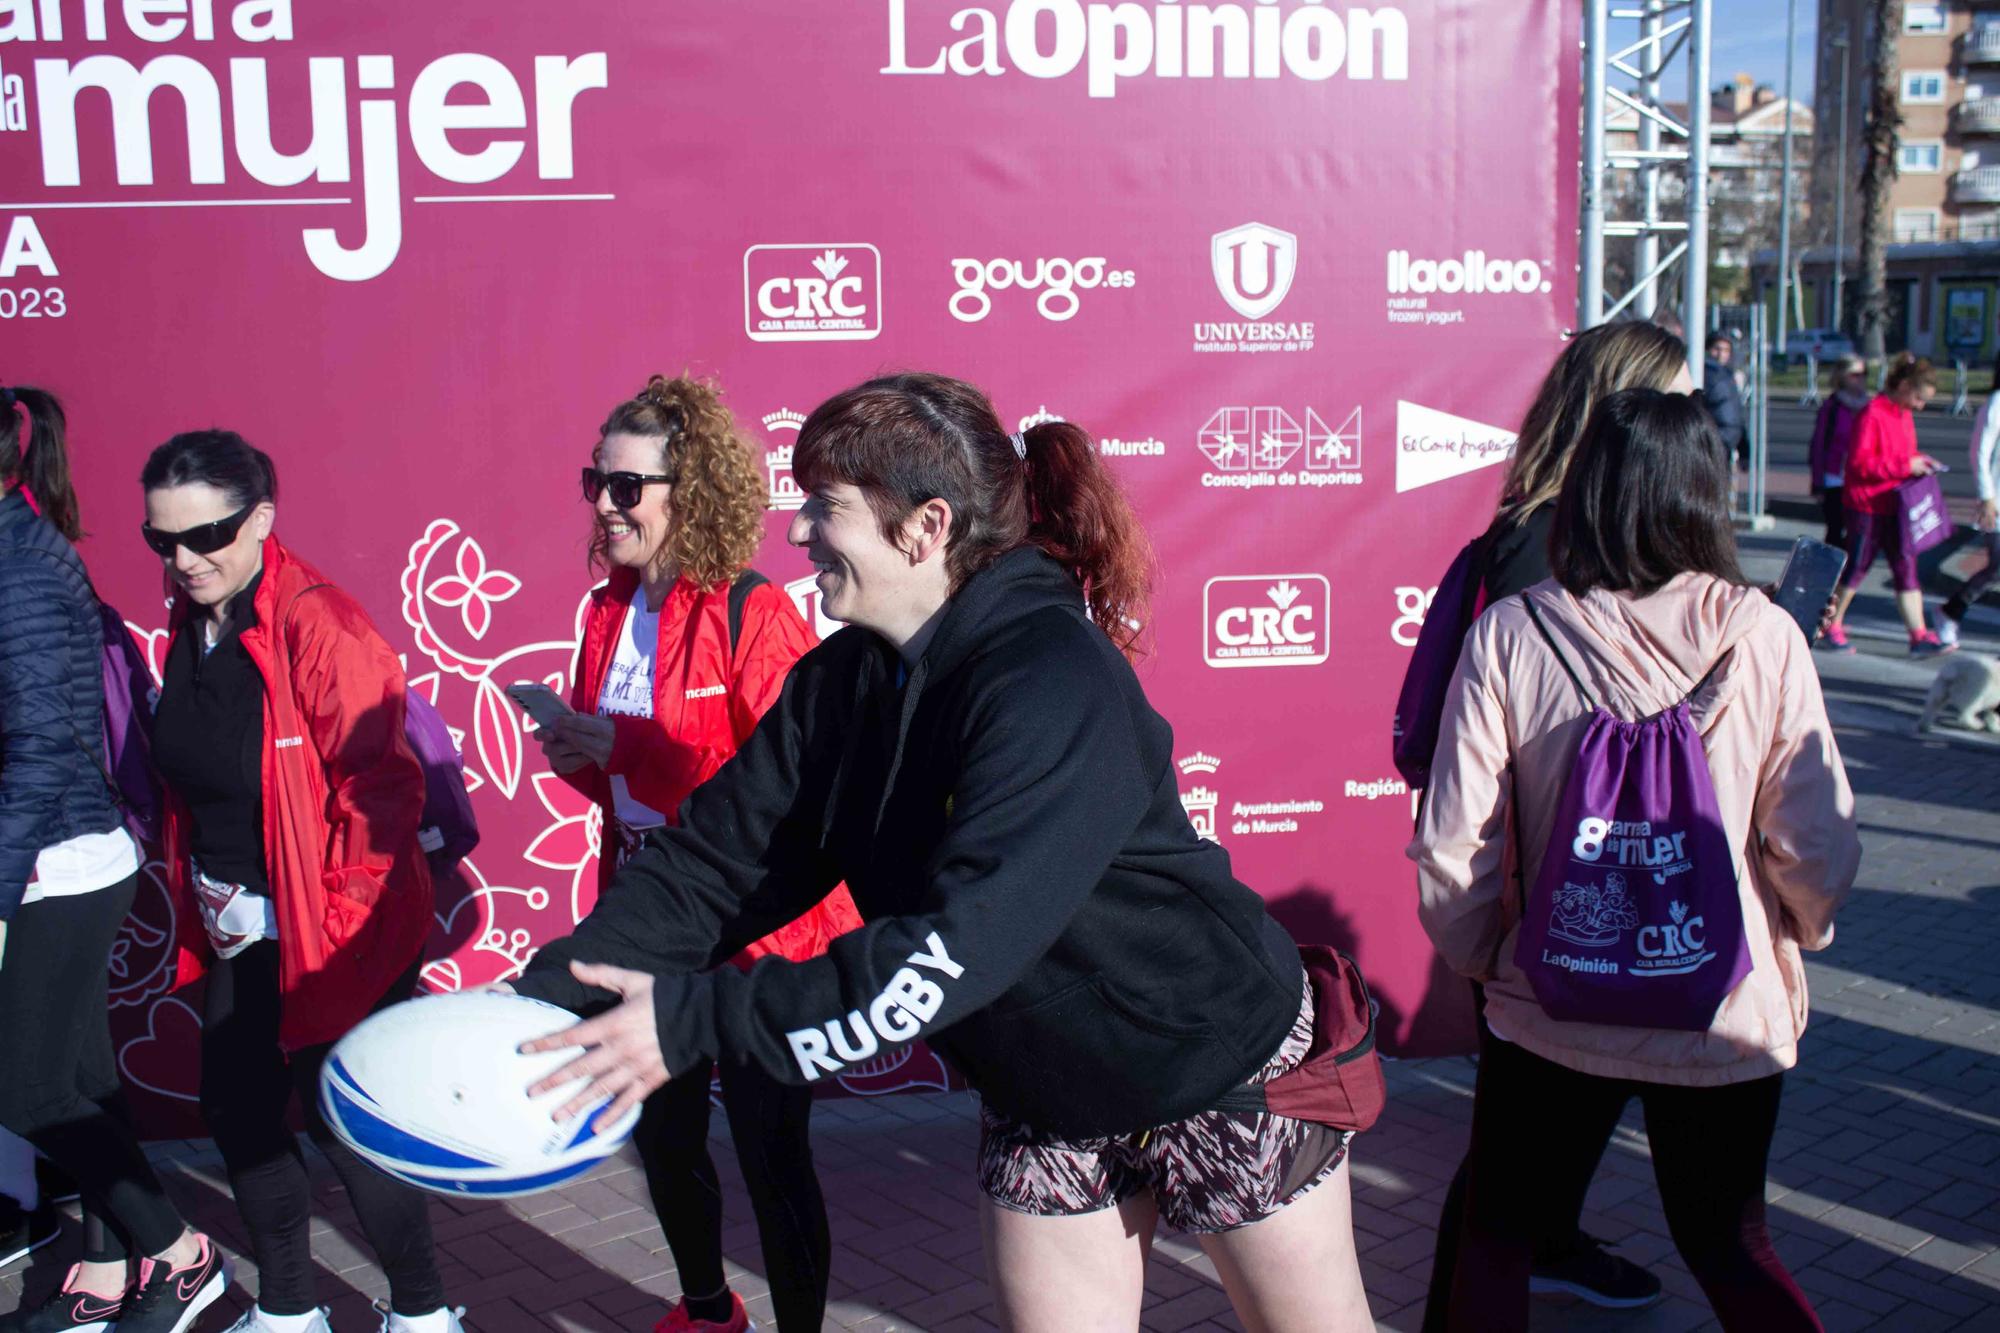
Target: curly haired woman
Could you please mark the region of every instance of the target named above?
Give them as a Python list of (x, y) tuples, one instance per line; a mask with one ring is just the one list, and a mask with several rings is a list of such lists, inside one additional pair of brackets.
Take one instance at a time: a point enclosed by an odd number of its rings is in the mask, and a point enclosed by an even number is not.
[[(748, 568), (764, 532), (765, 489), (751, 450), (712, 386), (692, 379), (654, 376), (640, 394), (612, 409), (582, 480), (584, 498), (593, 505), (592, 565), (610, 570), (587, 613), (569, 712), (540, 734), (552, 768), (599, 805), (604, 817), (600, 888), (655, 829), (675, 823), (682, 800), (728, 761), (778, 696), (793, 662), (815, 645), (814, 635), (783, 592)], [(784, 1086), (751, 1064), (722, 1064), (722, 1097), (756, 1216), (777, 1325), (785, 1330), (820, 1329), (827, 1295), (830, 1237), (809, 1141), (810, 1089)], [(660, 1333), (741, 1333), (751, 1327), (742, 1302), (728, 1287), (722, 1266), (720, 1189), (707, 1146), (710, 1077), (705, 1069), (675, 1080), (648, 1099), (635, 1135), (658, 1216), (676, 1263), (684, 1297), (659, 1325)], [(860, 921), (845, 888), (837, 888), (812, 910), (744, 949), (734, 960), (743, 968), (767, 953), (798, 961), (823, 954), (832, 938)]]

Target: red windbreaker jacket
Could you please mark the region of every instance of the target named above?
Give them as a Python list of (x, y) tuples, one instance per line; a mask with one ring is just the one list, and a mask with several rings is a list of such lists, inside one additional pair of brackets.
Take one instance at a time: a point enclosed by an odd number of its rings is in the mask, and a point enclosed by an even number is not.
[[(264, 851), (279, 930), (282, 1047), (289, 1051), (331, 1042), (356, 1025), (418, 956), (432, 925), (433, 886), (417, 835), (425, 794), (424, 775), (404, 736), (405, 677), (397, 658), (357, 602), (271, 537), (263, 545), (264, 576), (254, 600), (257, 623), (244, 629), (240, 640), (265, 681), (262, 781)], [(178, 985), (202, 976), (211, 955), (189, 880), (190, 824), (185, 805), (168, 792), (162, 839), (166, 878), (179, 920)], [(169, 627), (180, 634), (193, 609), (184, 595), (175, 600)]]
[(1850, 511), (1892, 516), (1896, 511), (1896, 489), (1910, 478), (1912, 464), (1919, 450), (1913, 415), (1884, 393), (1873, 399), (1859, 416), (1846, 466), (1844, 504)]
[[(752, 589), (744, 605), (740, 642), (730, 645), (727, 582), (704, 588), (683, 577), (661, 607), (654, 679), (653, 717), (612, 716), (615, 736), (609, 771), (588, 764), (561, 777), (598, 804), (607, 827), (616, 813), (609, 776), (622, 775), (632, 796), (676, 823), (681, 802), (729, 760), (778, 697), (791, 666), (816, 643), (814, 635), (782, 589), (767, 583)], [(570, 702), (579, 713), (594, 714), (639, 577), (636, 571), (619, 568), (593, 593), (585, 621)], [(771, 953), (796, 961), (824, 954), (832, 939), (862, 922), (844, 884), (804, 915), (748, 946), (734, 960), (742, 965)], [(599, 860), (599, 892), (610, 885), (613, 860), (606, 855)]]

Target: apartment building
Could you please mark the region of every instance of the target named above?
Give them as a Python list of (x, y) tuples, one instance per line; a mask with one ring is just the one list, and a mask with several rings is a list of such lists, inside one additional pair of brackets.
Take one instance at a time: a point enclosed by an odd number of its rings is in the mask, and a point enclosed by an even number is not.
[[(1802, 275), (1808, 303), (1830, 317), (1807, 313), (1808, 322), (1830, 322), (1833, 219), (1844, 211), (1846, 293), (1841, 322), (1850, 329), (1861, 219), (1858, 191), (1874, 52), (1879, 39), (1894, 42), (1899, 59), (1900, 169), (1890, 192), (1892, 243), (1889, 249), (1890, 346), (1935, 355), (1990, 356), (2000, 287), (2000, 0), (1906, 0), (1900, 32), (1876, 34), (1868, 0), (1819, 0), (1814, 102), (1819, 130), (1813, 148), (1814, 235), (1820, 243), (1803, 256)], [(1757, 255), (1757, 285), (1775, 282), (1768, 255)], [(1845, 210), (1838, 209), (1838, 192), (1845, 186)]]

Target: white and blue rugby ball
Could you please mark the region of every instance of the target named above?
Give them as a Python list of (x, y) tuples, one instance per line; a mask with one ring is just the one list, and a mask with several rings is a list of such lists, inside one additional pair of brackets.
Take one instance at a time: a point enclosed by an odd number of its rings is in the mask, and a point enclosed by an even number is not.
[(377, 1169), (420, 1188), (447, 1195), (510, 1197), (546, 1190), (581, 1175), (624, 1144), (639, 1116), (636, 1108), (600, 1132), (593, 1126), (602, 1104), (561, 1123), (550, 1115), (578, 1092), (578, 1083), (530, 1099), (527, 1086), (579, 1056), (577, 1048), (524, 1056), (519, 1045), (576, 1024), (576, 1015), (541, 1001), (504, 993), (484, 991), (420, 997), (375, 1013), (336, 1042), (322, 1069), (320, 1095), (323, 1116), (339, 1139)]

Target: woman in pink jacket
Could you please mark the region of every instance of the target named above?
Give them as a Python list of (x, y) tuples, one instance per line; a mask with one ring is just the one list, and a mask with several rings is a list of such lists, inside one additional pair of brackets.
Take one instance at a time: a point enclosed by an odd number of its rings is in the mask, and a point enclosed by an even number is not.
[[(1489, 1331), (1527, 1328), (1530, 1250), (1547, 1162), (1571, 1139), (1603, 1139), (1631, 1096), (1642, 1100), (1662, 1203), (1676, 1244), (1727, 1329), (1819, 1329), (1817, 1317), (1774, 1253), (1764, 1223), (1765, 1171), (1784, 1071), (1794, 1065), (1808, 1007), (1800, 950), (1824, 948), (1860, 857), (1852, 802), (1805, 639), (1787, 615), (1741, 578), (1729, 518), (1729, 464), (1697, 400), (1645, 389), (1614, 394), (1595, 412), (1560, 495), (1550, 550), (1554, 577), (1527, 591), (1552, 640), (1537, 631), (1521, 596), (1498, 602), (1473, 626), (1447, 699), (1431, 786), (1410, 855), (1418, 864), (1422, 921), (1447, 964), (1487, 987), (1466, 1202), (1445, 1326)], [(1536, 884), (1572, 759), (1591, 718), (1551, 641), (1601, 708), (1628, 722), (1655, 716), (1688, 694), (1732, 859), (1751, 970), (1723, 999), (1706, 1032), (1554, 1020), (1514, 958), (1526, 884)]]

